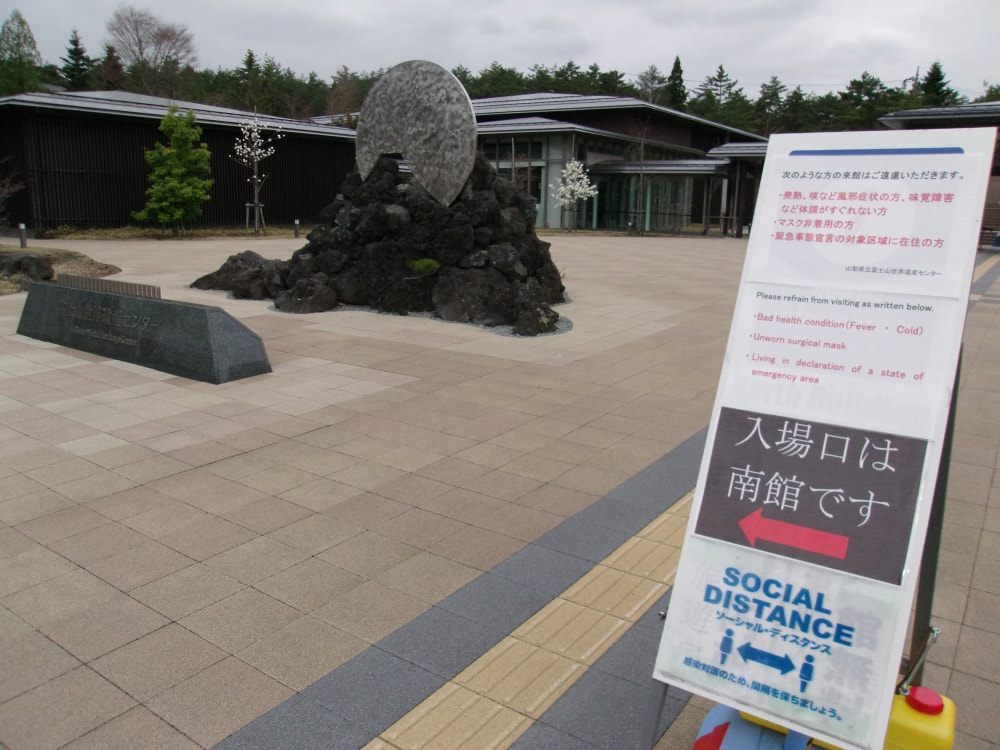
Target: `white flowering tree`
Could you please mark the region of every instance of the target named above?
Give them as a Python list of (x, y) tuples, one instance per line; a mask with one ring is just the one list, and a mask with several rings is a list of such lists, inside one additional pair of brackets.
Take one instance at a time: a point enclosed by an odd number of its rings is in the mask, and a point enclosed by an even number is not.
[(549, 186), (555, 199), (562, 208), (571, 210), (571, 229), (576, 227), (576, 212), (580, 202), (597, 195), (598, 189), (590, 180), (582, 162), (572, 159), (562, 171), (559, 184), (555, 186)]
[[(234, 158), (253, 172), (248, 180), (251, 184), (253, 201), (248, 207), (253, 209), (254, 219), (254, 235), (258, 236), (262, 228), (266, 228), (263, 215), (263, 205), (260, 200), (260, 188), (268, 176), (259, 169), (261, 162), (275, 153), (275, 142), (284, 136), (279, 129), (272, 129), (268, 123), (260, 121), (255, 113), (252, 119), (241, 123), (241, 134), (234, 144)], [(268, 130), (273, 131), (271, 135), (265, 134)]]

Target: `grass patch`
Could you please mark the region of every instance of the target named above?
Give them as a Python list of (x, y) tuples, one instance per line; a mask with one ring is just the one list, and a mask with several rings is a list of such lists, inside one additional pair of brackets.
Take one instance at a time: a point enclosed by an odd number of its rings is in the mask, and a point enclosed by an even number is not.
[[(0, 244), (0, 257), (21, 253), (29, 253), (47, 257), (51, 263), (56, 274), (61, 274), (97, 277), (109, 276), (121, 272), (120, 268), (107, 264), (99, 263), (84, 254), (68, 250), (53, 248), (32, 248), (22, 249), (18, 246)], [(0, 275), (0, 295), (14, 294), (21, 291), (21, 274)]]

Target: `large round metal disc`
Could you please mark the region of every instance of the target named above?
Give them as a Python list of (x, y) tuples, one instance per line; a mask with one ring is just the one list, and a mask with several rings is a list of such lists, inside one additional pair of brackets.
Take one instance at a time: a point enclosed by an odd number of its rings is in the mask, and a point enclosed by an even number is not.
[(471, 102), (463, 86), (452, 73), (432, 62), (417, 60), (400, 63), (386, 71), (373, 86), (362, 107), (356, 131), (356, 158), (362, 178), (369, 175), (379, 157), (384, 154), (402, 154), (410, 164), (415, 180), (442, 204), (448, 205), (457, 197), (473, 168), (477, 144), (477, 126)]

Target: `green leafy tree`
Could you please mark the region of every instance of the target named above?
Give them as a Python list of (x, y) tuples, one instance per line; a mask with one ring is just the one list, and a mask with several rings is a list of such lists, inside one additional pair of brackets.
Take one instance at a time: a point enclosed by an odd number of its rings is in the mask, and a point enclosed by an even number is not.
[(756, 127), (757, 119), (753, 102), (746, 96), (741, 88), (736, 88), (722, 105), (719, 112), (718, 121), (729, 126), (747, 131), (753, 131)]
[(201, 128), (196, 125), (194, 112), (181, 113), (176, 106), (172, 106), (162, 120), (159, 129), (167, 139), (167, 144), (158, 141), (152, 149), (145, 152), (146, 161), (151, 169), (146, 207), (132, 215), (136, 220), (171, 228), (174, 237), (181, 236), (186, 223), (201, 216), (203, 203), (209, 199), (209, 190), (213, 182), (210, 178), (210, 155), (206, 143), (200, 142)]
[(664, 105), (671, 108), (682, 111), (686, 109), (687, 103), (687, 91), (684, 83), (683, 70), (679, 56), (675, 56), (675, 60), (665, 86), (664, 91)]
[(469, 87), (473, 80), (474, 76), (469, 68), (463, 65), (459, 65), (452, 69), (451, 73), (457, 78), (464, 88), (468, 91)]
[(918, 87), (920, 93), (922, 106), (930, 107), (953, 106), (964, 102), (964, 98), (955, 90), (949, 86), (949, 81), (945, 79), (945, 75), (940, 62), (935, 61), (921, 80)]
[(590, 93), (597, 94), (619, 96), (628, 96), (635, 93), (634, 88), (625, 79), (624, 74), (617, 70), (601, 71), (596, 62), (588, 68), (587, 75), (591, 82)]
[(828, 92), (819, 96), (810, 96), (808, 100), (811, 112), (809, 123), (806, 129), (819, 132), (827, 132), (845, 129), (841, 124), (844, 116), (844, 112), (848, 107), (841, 93)]
[(15, 9), (0, 28), (0, 96), (10, 95), (40, 90), (42, 82), (42, 60), (29, 25), (19, 11)]
[(70, 91), (80, 91), (92, 88), (93, 80), (92, 73), (97, 62), (88, 56), (75, 27), (71, 34), (66, 56), (61, 58), (63, 64), (60, 69), (61, 76)]
[(482, 98), (520, 94), (528, 91), (525, 75), (516, 69), (502, 66), (499, 62), (494, 61), (489, 68), (483, 69), (471, 82), (471, 87), (467, 89), (470, 98)]
[(802, 132), (808, 132), (817, 128), (813, 125), (814, 111), (814, 97), (805, 93), (800, 85), (785, 95), (775, 120), (773, 132), (793, 133)]
[(903, 90), (886, 87), (881, 80), (865, 71), (861, 78), (852, 80), (845, 91), (839, 94), (843, 107), (837, 120), (838, 129), (853, 131), (878, 129), (878, 119), (887, 113), (905, 108), (905, 94)]

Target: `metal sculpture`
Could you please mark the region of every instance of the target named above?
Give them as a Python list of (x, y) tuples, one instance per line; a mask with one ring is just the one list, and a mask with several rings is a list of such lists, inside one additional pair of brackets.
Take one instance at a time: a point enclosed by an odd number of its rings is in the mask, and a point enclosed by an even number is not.
[(453, 74), (435, 63), (416, 60), (399, 64), (386, 71), (373, 86), (362, 107), (356, 133), (356, 159), (362, 178), (369, 175), (379, 157), (384, 154), (401, 154), (409, 163), (415, 180), (443, 205), (450, 205), (461, 191), (473, 168), (477, 145), (477, 126), (471, 102), (463, 86)]

